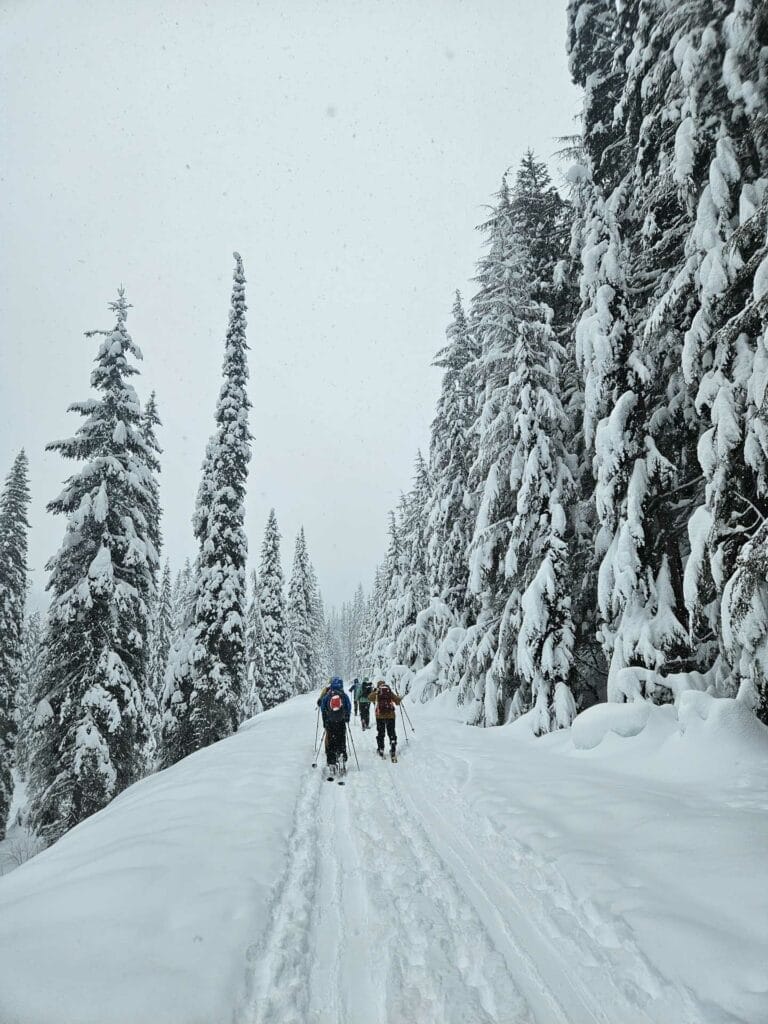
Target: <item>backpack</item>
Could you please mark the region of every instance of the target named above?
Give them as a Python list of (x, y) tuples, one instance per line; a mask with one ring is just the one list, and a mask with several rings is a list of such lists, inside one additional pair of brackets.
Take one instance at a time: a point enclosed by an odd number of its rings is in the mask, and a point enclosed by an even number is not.
[(362, 697), (366, 697), (367, 698), (373, 689), (373, 684), (369, 681), (364, 681), (362, 685), (362, 689), (361, 693)]
[(344, 702), (342, 694), (338, 691), (331, 691), (326, 707), (326, 717), (329, 722), (337, 722), (343, 720), (344, 716)]
[(377, 701), (377, 715), (380, 717), (388, 716), (394, 712), (393, 694), (389, 686), (386, 685), (379, 687)]

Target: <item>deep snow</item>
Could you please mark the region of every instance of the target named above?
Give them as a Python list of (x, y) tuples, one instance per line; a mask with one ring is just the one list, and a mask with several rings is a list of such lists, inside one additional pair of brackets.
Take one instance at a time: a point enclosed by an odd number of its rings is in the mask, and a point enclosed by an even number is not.
[(0, 1021), (4, 1024), (370, 1024), (648, 1024), (757, 1024), (768, 1019), (768, 736), (738, 705), (695, 694), (677, 708), (598, 708), (579, 717), (574, 728), (534, 741), (523, 722), (491, 731), (462, 726), (448, 698), (408, 708), (418, 732), (401, 749), (400, 764), (381, 763), (373, 752), (373, 735), (353, 727), (362, 771), (350, 770), (345, 789), (324, 781), (326, 773), (310, 768), (315, 721), (313, 697), (297, 698), (247, 723), (237, 735), (137, 784), (50, 849), (0, 880)]

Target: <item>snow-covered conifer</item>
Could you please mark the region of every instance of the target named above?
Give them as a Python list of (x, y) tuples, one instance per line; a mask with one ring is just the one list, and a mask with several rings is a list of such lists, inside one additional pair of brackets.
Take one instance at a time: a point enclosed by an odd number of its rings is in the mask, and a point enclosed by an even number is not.
[(17, 711), (22, 680), (22, 668), (25, 608), (27, 588), (27, 549), (29, 493), (28, 480), (28, 459), (23, 449), (15, 459), (0, 496), (0, 841), (4, 838), (6, 821), (12, 797), (13, 785), (11, 772), (18, 729)]
[(160, 471), (159, 456), (162, 452), (157, 439), (156, 428), (162, 425), (158, 412), (155, 392), (153, 390), (144, 408), (141, 419), (141, 425), (147, 453), (147, 460), (150, 471), (147, 493), (147, 508), (145, 513), (148, 525), (148, 535), (157, 555), (155, 577), (155, 582), (157, 585), (157, 567), (159, 567), (159, 555), (162, 544), (160, 495), (157, 475)]
[(26, 617), (23, 627), (20, 666), (20, 676), (16, 704), (16, 716), (18, 732), (15, 750), (15, 765), (21, 777), (27, 779), (30, 771), (34, 740), (35, 695), (38, 677), (41, 670), (41, 647), (43, 635), (43, 620), (40, 612), (34, 611)]
[(191, 611), (194, 602), (193, 573), (189, 558), (186, 558), (182, 567), (177, 573), (174, 582), (172, 601), (172, 615), (173, 637), (174, 642), (184, 632), (187, 626), (191, 621)]
[(262, 545), (258, 584), (259, 590), (259, 605), (263, 630), (263, 649), (264, 673), (260, 688), (260, 700), (265, 710), (273, 707), (292, 696), (290, 646), (287, 628), (283, 572), (280, 559), (280, 535), (274, 508), (269, 513)]
[(105, 804), (143, 773), (148, 727), (143, 701), (148, 671), (148, 597), (153, 595), (156, 552), (150, 538), (146, 510), (150, 501), (151, 461), (142, 430), (140, 402), (129, 379), (138, 372), (129, 359), (142, 357), (126, 328), (128, 305), (122, 290), (111, 307), (117, 319), (112, 331), (92, 332), (102, 335), (91, 383), (98, 396), (69, 407), (85, 418), (74, 437), (50, 444), (48, 448), (82, 464), (48, 509), (66, 518), (65, 540), (59, 552), (48, 562), (52, 599), (45, 630), (41, 675), (37, 685), (36, 734), (30, 785), (32, 824), (45, 839), (53, 840)]
[(199, 548), (194, 571), (194, 603), (186, 634), (173, 648), (163, 696), (163, 764), (168, 764), (235, 731), (239, 723), (245, 686), (245, 604), (247, 544), (244, 528), (244, 504), (250, 449), (248, 379), (246, 329), (245, 279), (241, 257), (236, 252), (232, 297), (222, 371), (223, 379), (215, 414), (216, 428), (207, 446), (193, 523)]
[(251, 589), (246, 618), (246, 674), (247, 682), (241, 718), (246, 719), (263, 711), (260, 694), (264, 684), (264, 632), (261, 616), (258, 577), (256, 571), (251, 571)]
[(457, 291), (451, 323), (446, 332), (448, 344), (435, 356), (434, 365), (443, 368), (441, 391), (432, 428), (429, 469), (432, 485), (427, 514), (428, 536), (427, 540), (428, 574), (431, 594), (444, 601), (459, 621), (466, 623), (469, 598), (467, 553), (473, 530), (473, 515), (468, 500), (470, 469), (475, 456), (475, 419), (473, 370), (478, 348), (467, 321), (460, 296)]
[(174, 632), (173, 613), (173, 592), (170, 563), (166, 560), (163, 570), (160, 586), (154, 612), (151, 631), (152, 647), (150, 654), (150, 687), (159, 706), (162, 696), (166, 669)]
[(322, 625), (318, 619), (318, 594), (316, 577), (308, 554), (303, 526), (297, 536), (291, 577), (289, 582), (286, 619), (294, 669), (293, 690), (298, 693), (308, 692), (317, 686), (319, 679), (319, 669), (318, 665)]

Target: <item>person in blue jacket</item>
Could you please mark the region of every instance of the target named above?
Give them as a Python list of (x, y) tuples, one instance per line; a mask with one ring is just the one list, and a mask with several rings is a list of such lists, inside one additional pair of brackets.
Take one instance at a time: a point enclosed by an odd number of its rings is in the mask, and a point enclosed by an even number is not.
[(326, 755), (329, 768), (346, 762), (347, 758), (346, 733), (351, 714), (351, 702), (348, 696), (344, 691), (343, 681), (338, 677), (334, 677), (326, 694), (321, 698), (320, 707), (326, 734)]

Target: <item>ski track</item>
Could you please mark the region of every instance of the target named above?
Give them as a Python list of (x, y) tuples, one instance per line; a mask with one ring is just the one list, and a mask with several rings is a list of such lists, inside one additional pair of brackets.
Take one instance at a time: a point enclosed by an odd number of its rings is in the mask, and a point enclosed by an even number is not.
[(246, 1008), (239, 1018), (254, 1024), (306, 1024), (310, 995), (306, 965), (314, 957), (312, 925), (315, 901), (306, 897), (315, 892), (319, 861), (319, 817), (315, 812), (320, 776), (315, 772), (308, 774), (299, 793), (289, 842), (286, 869), (273, 901), (270, 923), (261, 941), (248, 949), (247, 962), (255, 966), (248, 980)]
[(344, 788), (326, 781), (324, 768), (309, 769), (298, 795), (284, 873), (273, 897), (270, 920), (263, 937), (248, 950), (247, 997), (238, 1024), (616, 1024), (704, 1024), (716, 1020), (688, 992), (664, 979), (639, 951), (623, 921), (604, 916), (588, 897), (575, 897), (557, 867), (496, 828), (490, 820), (475, 811), (449, 781), (457, 760), (432, 751), (417, 754), (416, 743), (396, 765), (380, 761), (372, 749), (373, 734), (356, 731), (360, 773), (352, 760)]

